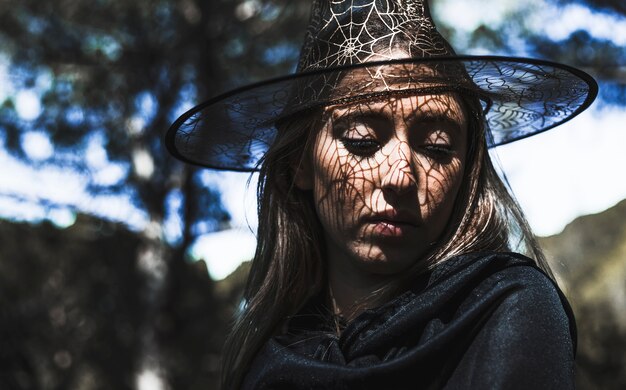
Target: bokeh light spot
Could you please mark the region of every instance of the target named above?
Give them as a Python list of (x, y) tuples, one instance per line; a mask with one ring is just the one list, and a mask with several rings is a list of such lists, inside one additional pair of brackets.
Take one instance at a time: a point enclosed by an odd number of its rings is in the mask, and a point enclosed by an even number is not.
[(50, 158), (54, 152), (54, 147), (48, 135), (42, 132), (36, 131), (31, 131), (22, 135), (21, 140), (21, 145), (23, 150), (28, 157), (33, 160), (38, 161), (44, 160)]
[(16, 111), (20, 118), (27, 121), (31, 121), (38, 118), (41, 113), (41, 103), (38, 95), (32, 90), (22, 90), (17, 93), (15, 100), (15, 107)]

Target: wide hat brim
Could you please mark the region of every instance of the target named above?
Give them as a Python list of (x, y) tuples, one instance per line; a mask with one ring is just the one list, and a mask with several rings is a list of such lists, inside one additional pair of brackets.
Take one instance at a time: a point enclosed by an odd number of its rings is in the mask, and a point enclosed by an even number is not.
[[(432, 94), (444, 92), (456, 92), (478, 98), (482, 103), (490, 147), (506, 144), (553, 128), (573, 118), (588, 107), (597, 96), (598, 86), (593, 78), (581, 70), (562, 64), (535, 59), (493, 56), (454, 56), (450, 57), (414, 58), (362, 63), (299, 73), (246, 86), (215, 97), (190, 109), (174, 122), (165, 135), (165, 144), (169, 152), (182, 161), (207, 168), (238, 171), (255, 171), (276, 135), (276, 124), (281, 120), (316, 108), (355, 101), (379, 100), (398, 95)], [(351, 74), (365, 72), (374, 76), (343, 84), (350, 88), (340, 88), (332, 82)], [(389, 74), (399, 68), (404, 70), (398, 73), (400, 82), (389, 83)], [(334, 86), (325, 92), (323, 85)], [(376, 78), (382, 72), (388, 76)], [(445, 69), (433, 73), (431, 69)]]

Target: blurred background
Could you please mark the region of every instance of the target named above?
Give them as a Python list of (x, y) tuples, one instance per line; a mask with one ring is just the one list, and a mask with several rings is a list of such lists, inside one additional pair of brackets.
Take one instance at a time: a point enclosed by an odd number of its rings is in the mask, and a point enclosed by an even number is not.
[[(238, 301), (254, 246), (256, 177), (245, 174), (217, 172), (181, 165), (166, 154), (161, 139), (170, 122), (194, 104), (240, 85), (293, 72), (309, 14), (310, 0), (0, 0), (0, 389), (130, 389), (147, 390), (216, 389), (220, 349)], [(579, 331), (577, 384), (580, 389), (626, 389), (626, 201), (626, 130), (626, 2), (615, 0), (431, 0), (432, 11), (441, 30), (459, 53), (539, 57), (576, 66), (595, 76), (600, 85), (600, 95), (590, 110), (557, 129), (492, 151), (541, 240), (577, 315)]]

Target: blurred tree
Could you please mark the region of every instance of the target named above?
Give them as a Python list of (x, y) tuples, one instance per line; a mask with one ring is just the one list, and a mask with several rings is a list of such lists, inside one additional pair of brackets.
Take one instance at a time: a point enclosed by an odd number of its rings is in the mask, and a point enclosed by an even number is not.
[[(203, 358), (201, 353), (180, 361), (161, 356), (153, 342), (160, 339), (171, 356), (186, 356), (177, 343), (166, 343), (187, 328), (187, 314), (211, 312), (211, 280), (194, 277), (184, 260), (188, 249), (198, 235), (224, 228), (229, 218), (219, 203), (219, 194), (201, 184), (196, 168), (180, 164), (169, 157), (161, 142), (161, 136), (175, 117), (194, 104), (241, 83), (290, 71), (298, 52), (304, 22), (308, 16), (308, 2), (165, 0), (130, 2), (119, 0), (77, 0), (25, 1), (3, 0), (0, 4), (0, 65), (5, 62), (11, 86), (3, 85), (0, 95), (0, 133), (8, 152), (35, 168), (51, 165), (84, 175), (91, 196), (125, 195), (144, 213), (146, 222), (140, 234), (140, 242), (124, 260), (137, 266), (147, 278), (144, 284), (121, 278), (119, 290), (129, 297), (127, 304), (136, 308), (138, 321), (131, 326), (140, 349), (128, 357), (132, 370), (141, 371), (141, 365), (156, 359), (156, 365), (164, 364), (167, 379), (186, 388), (194, 358)], [(28, 134), (34, 134), (52, 149), (53, 153), (34, 155), (28, 149)], [(36, 266), (28, 284), (43, 285), (50, 270)], [(178, 233), (165, 237), (164, 225), (169, 217), (180, 221)], [(76, 262), (66, 269), (59, 263), (50, 262), (65, 279), (77, 273)], [(80, 205), (57, 205), (43, 192), (37, 201), (45, 207), (70, 206), (80, 211)], [(201, 340), (209, 329), (186, 332), (183, 338)], [(60, 377), (43, 388), (69, 388), (69, 382)], [(113, 165), (122, 172), (107, 178), (101, 174), (103, 168)], [(194, 304), (177, 305), (178, 301), (191, 302), (195, 293), (209, 297)], [(131, 387), (128, 374), (111, 388)], [(269, 29), (275, 22), (298, 33), (283, 35), (284, 29)], [(41, 363), (26, 359), (41, 380)], [(78, 356), (65, 350), (57, 359), (67, 363), (67, 356)], [(39, 303), (44, 311), (53, 304), (49, 297)], [(79, 299), (93, 299), (86, 285)], [(112, 344), (112, 355), (124, 352)], [(28, 279), (28, 273), (18, 272), (20, 280)], [(101, 152), (99, 157), (93, 158), (93, 148)], [(44, 355), (56, 362), (54, 355)], [(186, 367), (179, 374), (176, 367)], [(17, 197), (21, 194), (2, 194)]]
[[(3, 1), (0, 5), (0, 40), (3, 55), (8, 57), (10, 74), (17, 90), (34, 92), (43, 109), (25, 117), (20, 106), (19, 94), (8, 97), (1, 105), (0, 125), (7, 149), (14, 155), (35, 166), (52, 164), (86, 174), (92, 196), (129, 194), (136, 206), (145, 213), (147, 222), (140, 235), (142, 244), (137, 247), (137, 264), (150, 278), (142, 289), (128, 287), (130, 296), (140, 294), (140, 306), (146, 307), (141, 335), (143, 354), (158, 360), (158, 354), (154, 347), (152, 320), (157, 314), (164, 287), (171, 280), (169, 273), (183, 266), (184, 255), (197, 234), (222, 228), (229, 218), (220, 205), (218, 194), (197, 184), (194, 168), (177, 163), (166, 153), (160, 140), (163, 132), (181, 110), (199, 98), (206, 97), (209, 92), (197, 86), (214, 86), (219, 90), (220, 80), (214, 67), (217, 51), (213, 46), (212, 17), (216, 17), (215, 2), (171, 1), (156, 0), (131, 3), (119, 0), (84, 1), (80, 0), (61, 0), (45, 2), (34, 1)], [(105, 161), (123, 168), (124, 173), (113, 180), (100, 180), (87, 149), (96, 141), (105, 149)], [(46, 158), (35, 159), (26, 152), (24, 134), (31, 132), (48, 138), (55, 152)], [(164, 223), (168, 214), (183, 218), (179, 233), (169, 240), (180, 248), (170, 256), (164, 238)], [(183, 210), (176, 210), (177, 199)]]
[(141, 351), (139, 334), (144, 313), (138, 293), (147, 282), (145, 274), (139, 271), (131, 259), (140, 244), (138, 237), (121, 226), (81, 215), (73, 226), (63, 231), (47, 223), (37, 226), (0, 221), (0, 389), (133, 389)]
[[(93, 164), (82, 155), (93, 138), (105, 146), (107, 161), (118, 163), (127, 170), (115, 181), (100, 182), (92, 176), (89, 189), (94, 194), (133, 191), (133, 199), (146, 214), (151, 223), (161, 224), (167, 213), (167, 200), (172, 191), (200, 191), (208, 194), (209, 203), (204, 205), (210, 212), (185, 214), (214, 220), (213, 230), (228, 218), (211, 190), (187, 183), (191, 170), (169, 158), (160, 141), (161, 135), (181, 109), (197, 99), (207, 95), (207, 91), (198, 90), (198, 85), (220, 85), (212, 66), (215, 50), (201, 50), (210, 43), (206, 28), (211, 10), (202, 11), (192, 2), (145, 1), (133, 4), (117, 0), (87, 1), (77, 0), (63, 1), (3, 1), (0, 5), (0, 37), (4, 53), (10, 60), (9, 72), (13, 75), (19, 90), (35, 90), (43, 108), (37, 117), (25, 119), (18, 115), (15, 96), (10, 96), (4, 101), (0, 125), (4, 133), (7, 148), (15, 155), (26, 158), (22, 136), (25, 131), (44, 132), (50, 139), (56, 152), (46, 160), (28, 162), (57, 164), (80, 171), (93, 173)], [(193, 227), (196, 220), (191, 218), (186, 225)], [(185, 207), (198, 207), (191, 203)]]

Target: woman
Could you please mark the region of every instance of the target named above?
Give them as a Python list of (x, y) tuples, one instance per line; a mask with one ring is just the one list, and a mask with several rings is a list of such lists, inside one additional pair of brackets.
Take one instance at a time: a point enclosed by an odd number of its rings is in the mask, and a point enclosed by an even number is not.
[(525, 219), (493, 168), (487, 148), (549, 129), (575, 116), (592, 102), (597, 88), (590, 76), (566, 66), (533, 60), (489, 57), (459, 57), (435, 29), (425, 1), (326, 1), (314, 1), (311, 21), (296, 75), (234, 91), (195, 108), (174, 123), (166, 141), (173, 154), (186, 161), (210, 167), (243, 170), (260, 166), (258, 244), (244, 297), (246, 303), (225, 346), (224, 388), (572, 388), (576, 327), (570, 308), (554, 281)]

